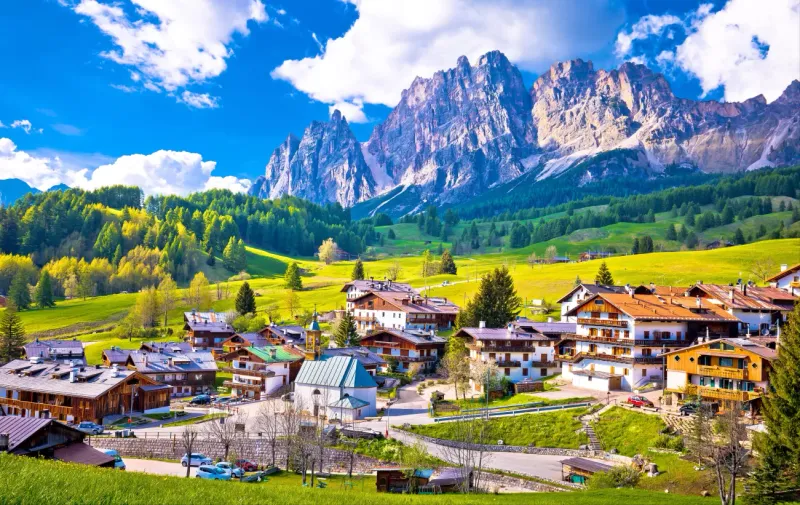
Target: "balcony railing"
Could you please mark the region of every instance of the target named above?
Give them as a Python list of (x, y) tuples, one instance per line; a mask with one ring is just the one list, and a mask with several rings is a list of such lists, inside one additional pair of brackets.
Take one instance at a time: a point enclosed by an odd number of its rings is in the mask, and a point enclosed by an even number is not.
[(504, 360), (499, 360), (495, 362), (498, 367), (506, 368), (513, 367), (520, 367), (522, 366), (520, 361), (514, 360), (508, 360), (502, 359)]
[(764, 392), (762, 388), (757, 388), (753, 391), (743, 391), (732, 389), (728, 389), (705, 386), (699, 386), (690, 384), (686, 386), (685, 391), (686, 395), (698, 395), (703, 398), (708, 398), (720, 400), (737, 401), (743, 402), (752, 400), (763, 396)]
[(555, 361), (532, 361), (530, 364), (531, 367), (549, 368), (553, 367), (557, 366), (556, 365)]
[(650, 339), (638, 339), (634, 340), (636, 346), (650, 346), (659, 347), (663, 346), (670, 347), (686, 347), (692, 345), (692, 341), (686, 340), (663, 339), (659, 338), (654, 338)]
[(390, 357), (402, 362), (425, 362), (434, 361), (438, 358), (435, 356), (407, 356), (388, 354), (381, 354), (379, 355), (385, 359)]
[(374, 316), (354, 316), (353, 319), (358, 322), (362, 322), (371, 323), (377, 322), (377, 318)]
[(78, 407), (74, 407), (44, 403), (25, 401), (6, 398), (0, 398), (0, 405), (5, 405), (9, 407), (14, 407), (33, 412), (37, 411), (40, 412), (45, 409), (49, 410), (52, 415), (57, 417), (61, 415), (65, 416), (78, 414), (78, 416), (91, 414), (91, 407), (85, 407), (83, 410)]
[(258, 377), (271, 377), (275, 376), (275, 372), (268, 370), (253, 370), (244, 368), (226, 367), (222, 367), (221, 371), (235, 374), (240, 375)]
[(522, 352), (533, 353), (535, 350), (534, 346), (516, 345), (484, 345), (479, 342), (474, 344), (469, 344), (467, 347), (478, 352), (495, 352), (499, 353), (512, 352)]
[(592, 342), (609, 343), (617, 345), (631, 346), (635, 343), (632, 339), (626, 339), (618, 337), (611, 337), (595, 335), (568, 334), (564, 336), (563, 340), (589, 341)]
[(607, 326), (621, 328), (628, 328), (628, 322), (624, 320), (609, 319), (597, 318), (577, 318), (577, 323), (579, 324), (597, 326)]
[(701, 366), (703, 365), (697, 367), (697, 373), (701, 375), (732, 379), (742, 380), (747, 378), (747, 371), (744, 369), (740, 369), (727, 367), (713, 366)]
[(233, 388), (254, 391), (263, 391), (263, 385), (259, 384), (249, 384), (236, 382), (229, 380), (223, 382), (224, 387)]

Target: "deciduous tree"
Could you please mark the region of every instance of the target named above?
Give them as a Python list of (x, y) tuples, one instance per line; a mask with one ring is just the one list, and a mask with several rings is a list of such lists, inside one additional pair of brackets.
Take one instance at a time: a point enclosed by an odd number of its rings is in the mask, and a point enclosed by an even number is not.
[(285, 273), (284, 277), (285, 283), (285, 287), (291, 290), (302, 290), (302, 282), (299, 271), (299, 268), (296, 262), (292, 262), (294, 263), (289, 264)]
[(331, 237), (324, 241), (320, 246), (318, 250), (319, 259), (328, 265), (338, 260), (337, 253), (338, 247)]

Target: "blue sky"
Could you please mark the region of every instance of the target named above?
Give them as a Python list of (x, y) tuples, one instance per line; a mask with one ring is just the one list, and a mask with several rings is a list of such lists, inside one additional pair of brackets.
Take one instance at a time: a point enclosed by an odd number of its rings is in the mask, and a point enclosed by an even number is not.
[(184, 192), (215, 186), (240, 189), (261, 174), (271, 152), (290, 132), (300, 135), (311, 120), (325, 120), (335, 106), (343, 109), (359, 139), (365, 140), (417, 74), (426, 77), (438, 69), (452, 67), (460, 53), (473, 59), (490, 49), (501, 49), (520, 67), (528, 85), (554, 61), (578, 57), (594, 61), (596, 68), (613, 68), (627, 60), (643, 62), (666, 74), (678, 97), (739, 100), (762, 92), (771, 101), (799, 72), (798, 0), (774, 0), (757, 9), (751, 0), (720, 0), (703, 5), (683, 0), (565, 0), (560, 2), (505, 0), (403, 0), (295, 0), (283, 3), (260, 0), (28, 0), (5, 3), (0, 23), (4, 58), (0, 109), (0, 179), (18, 177), (42, 189), (54, 181), (90, 187), (112, 182), (139, 183), (149, 192)]

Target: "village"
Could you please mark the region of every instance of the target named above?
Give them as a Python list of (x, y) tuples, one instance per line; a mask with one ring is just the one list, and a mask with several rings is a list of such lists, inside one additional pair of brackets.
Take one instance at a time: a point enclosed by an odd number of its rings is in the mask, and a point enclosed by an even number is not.
[[(256, 332), (237, 332), (223, 314), (193, 310), (184, 313), (184, 339), (144, 343), (137, 350), (105, 348), (101, 365), (87, 365), (81, 341), (35, 339), (24, 346), (24, 356), (0, 366), (0, 451), (98, 466), (217, 479), (260, 479), (280, 467), (301, 471), (304, 485), (323, 486), (332, 472), (376, 474), (376, 491), (438, 493), (489, 485), (493, 481), (474, 457), (478, 449), (492, 455), (492, 469), (536, 477), (538, 491), (585, 485), (597, 473), (629, 465), (651, 475), (659, 468), (603, 450), (586, 419), (617, 405), (663, 417), (671, 427), (693, 416), (735, 415), (752, 432), (763, 431), (763, 399), (770, 394), (770, 372), (781, 351), (781, 331), (800, 296), (800, 266), (783, 265), (762, 286), (740, 280), (725, 285), (696, 282), (690, 286), (630, 285), (579, 282), (559, 299), (560, 317), (533, 318), (517, 316), (501, 325), (478, 321), (476, 326), (461, 326), (461, 307), (444, 298), (431, 297), (405, 283), (361, 278), (342, 285), (342, 309), (314, 315), (309, 325), (268, 325)], [(468, 424), (555, 410), (586, 409), (580, 417), (587, 442), (576, 449), (528, 447), (516, 452), (474, 430), (459, 440), (472, 448), (458, 451), (445, 441), (419, 434), (418, 427)], [(374, 460), (355, 454), (358, 440), (390, 439), (424, 448), (428, 458), (411, 467), (408, 461)], [(345, 345), (337, 345), (331, 333), (322, 331), (322, 320), (350, 336)], [(298, 436), (294, 449), (288, 441), (276, 458), (277, 439)], [(502, 484), (511, 491), (526, 487), (510, 478)], [(218, 389), (217, 373), (231, 374)], [(523, 402), (532, 392), (545, 401)], [(527, 415), (527, 422), (537, 423), (537, 415)], [(177, 462), (149, 461), (148, 456)]]

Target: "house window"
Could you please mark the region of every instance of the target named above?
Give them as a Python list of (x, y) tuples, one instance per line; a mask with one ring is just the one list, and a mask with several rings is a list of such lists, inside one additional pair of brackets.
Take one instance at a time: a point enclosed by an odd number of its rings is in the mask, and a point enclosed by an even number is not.
[(524, 376), (528, 376), (528, 368), (522, 368), (522, 375)]
[(649, 339), (650, 337), (650, 332), (648, 331), (644, 331), (644, 339)]
[(547, 376), (547, 370), (546, 368), (542, 368), (541, 370), (540, 368), (540, 376), (543, 377)]
[(733, 367), (733, 359), (731, 358), (719, 358), (719, 365), (725, 367)]
[(504, 375), (506, 376), (510, 376), (510, 368), (505, 368), (504, 371)]
[(700, 377), (699, 380), (699, 385), (701, 386), (705, 386), (705, 377)]
[(590, 317), (596, 319), (600, 318), (600, 312), (591, 312)]
[(629, 370), (626, 368), (623, 369), (623, 374), (624, 376), (628, 376)]
[(711, 356), (701, 355), (698, 360), (698, 364), (704, 366), (710, 366), (711, 364)]
[(682, 333), (681, 331), (677, 331), (676, 333), (676, 337), (677, 339), (681, 339), (682, 337)]
[(627, 330), (624, 331), (624, 336), (625, 338), (629, 338), (630, 336), (630, 332)]
[(642, 377), (646, 377), (647, 375), (647, 369), (642, 369)]
[(523, 353), (523, 356), (522, 361), (528, 361), (528, 355), (529, 357), (528, 353)]

